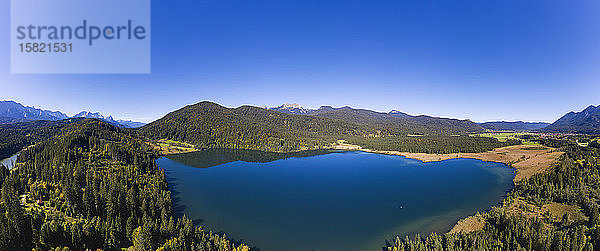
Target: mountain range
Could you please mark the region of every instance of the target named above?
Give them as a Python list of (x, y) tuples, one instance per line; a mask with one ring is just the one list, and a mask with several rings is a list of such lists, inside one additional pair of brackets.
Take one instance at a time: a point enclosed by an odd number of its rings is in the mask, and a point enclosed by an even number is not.
[(271, 110), (277, 111), (289, 114), (309, 114), (313, 112), (315, 110), (304, 108), (297, 104), (292, 104), (286, 103), (278, 107), (267, 108)]
[[(322, 106), (317, 109), (312, 109), (304, 108), (298, 104), (286, 103), (280, 106), (268, 108), (265, 105), (263, 108), (284, 113), (291, 114), (313, 115), (326, 113), (340, 110), (349, 109), (366, 111), (376, 113), (378, 113), (373, 111), (361, 109), (354, 109), (348, 106), (346, 106), (339, 108), (334, 108), (330, 106)], [(397, 117), (409, 117), (410, 115), (396, 110), (392, 110), (387, 114)], [(384, 114), (383, 112), (378, 114)]]
[(386, 113), (363, 109), (357, 109), (347, 106), (336, 108), (329, 106), (322, 106), (317, 109), (307, 109), (295, 104), (285, 104), (279, 107), (267, 108), (271, 110), (289, 114), (296, 114), (313, 116), (339, 120), (352, 123), (373, 126), (379, 126), (401, 128), (413, 128), (415, 133), (437, 133), (441, 134), (454, 132), (458, 133), (483, 131), (483, 128), (470, 120), (463, 120), (434, 117), (423, 115), (413, 116), (406, 113), (395, 110)]
[[(465, 134), (484, 131), (482, 127), (471, 121), (440, 118), (424, 116), (410, 116), (403, 114), (391, 114), (347, 107), (338, 108), (326, 107), (300, 114), (292, 114), (251, 106), (243, 106), (236, 108), (227, 108), (215, 103), (205, 101), (184, 107), (168, 114), (162, 118), (140, 128), (140, 132), (150, 138), (161, 139), (171, 139), (190, 143), (203, 148), (246, 148), (246, 146), (257, 146), (259, 150), (274, 151), (285, 151), (303, 148), (317, 148), (322, 144), (329, 144), (339, 139), (358, 137), (376, 138), (389, 136), (396, 137), (405, 137), (409, 135), (444, 135)], [(287, 106), (297, 112), (301, 108)]]
[(498, 121), (493, 122), (489, 122), (479, 123), (483, 128), (494, 131), (517, 131), (515, 132), (533, 131), (538, 130), (544, 128), (551, 123), (539, 122), (528, 122), (518, 121), (514, 122)]
[(135, 128), (140, 127), (146, 124), (146, 123), (130, 121), (131, 120), (114, 120), (112, 116), (105, 116), (101, 114), (98, 112), (94, 113), (86, 111), (83, 111), (73, 116), (73, 118), (93, 118), (102, 120), (109, 123), (120, 127), (131, 128)]
[(479, 123), (475, 125), (470, 121), (451, 119), (438, 118), (424, 115), (415, 116), (396, 110), (385, 113), (361, 109), (355, 109), (347, 106), (339, 108), (334, 108), (330, 106), (322, 106), (317, 109), (310, 109), (304, 108), (297, 104), (291, 104), (287, 103), (277, 107), (265, 108), (269, 110), (276, 111), (288, 114), (293, 114), (315, 116), (341, 120), (354, 123), (373, 125), (392, 125), (402, 126), (431, 125), (435, 124), (448, 127), (461, 126), (468, 131), (478, 131), (482, 128), (486, 130), (499, 131), (512, 131), (521, 132), (532, 131), (562, 133), (600, 134), (600, 106), (591, 105), (581, 112), (570, 112), (553, 123), (537, 122), (529, 122), (519, 121), (513, 122), (499, 121)]
[(0, 101), (0, 117), (5, 119), (28, 120), (49, 120), (53, 121), (56, 120), (60, 120), (69, 118), (67, 115), (61, 112), (38, 109), (33, 107), (27, 107), (13, 101)]
[(556, 121), (545, 128), (541, 129), (542, 132), (554, 132), (571, 133), (594, 134), (600, 134), (600, 105), (597, 106), (591, 105), (587, 107), (587, 108), (580, 112), (574, 112), (572, 111), (563, 116)]
[(97, 112), (94, 113), (83, 111), (71, 117), (70, 117), (63, 113), (58, 111), (54, 111), (44, 110), (33, 107), (23, 106), (22, 104), (12, 101), (0, 101), (0, 124), (4, 124), (21, 122), (39, 120), (56, 121), (71, 118), (92, 118), (99, 119), (119, 127), (134, 128), (143, 126), (146, 123), (137, 122), (126, 120), (115, 120), (110, 116), (105, 116)]
[[(479, 132), (487, 130), (500, 131), (534, 131), (556, 133), (573, 133), (600, 134), (600, 106), (591, 105), (580, 112), (570, 112), (551, 124), (542, 122), (525, 122), (521, 121), (513, 122), (499, 121), (493, 122), (475, 123), (469, 120), (462, 120), (421, 115), (415, 116), (396, 110), (388, 112), (378, 112), (365, 109), (357, 109), (346, 106), (337, 108), (329, 106), (322, 106), (317, 109), (308, 109), (296, 104), (287, 103), (280, 106), (271, 108), (263, 107), (267, 111), (290, 115), (297, 115), (341, 121), (355, 125), (381, 128), (388, 132), (391, 130), (395, 132), (425, 134), (460, 134), (470, 132)], [(144, 127), (145, 123), (123, 120), (116, 120), (111, 116), (105, 116), (98, 112), (83, 111), (71, 117), (59, 111), (52, 111), (29, 107), (13, 101), (0, 101), (0, 124), (14, 123), (37, 120), (44, 120), (55, 121), (70, 118), (95, 118), (120, 127), (131, 128)], [(209, 103), (219, 106), (210, 102), (202, 102), (196, 105)], [(212, 114), (205, 114), (206, 117)], [(262, 108), (252, 107), (258, 109)]]

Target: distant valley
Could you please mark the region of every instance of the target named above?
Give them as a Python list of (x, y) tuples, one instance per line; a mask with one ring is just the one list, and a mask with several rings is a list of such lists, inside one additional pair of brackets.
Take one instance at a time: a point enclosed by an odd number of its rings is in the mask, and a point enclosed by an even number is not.
[(513, 131), (517, 132), (532, 131), (538, 130), (547, 127), (551, 123), (539, 122), (526, 122), (520, 121), (514, 122), (496, 121), (494, 122), (485, 122), (480, 124), (483, 128), (494, 131)]

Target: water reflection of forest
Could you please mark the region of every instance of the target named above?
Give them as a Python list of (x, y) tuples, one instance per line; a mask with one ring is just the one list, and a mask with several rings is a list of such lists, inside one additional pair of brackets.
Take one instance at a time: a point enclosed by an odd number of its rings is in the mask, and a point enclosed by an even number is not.
[(296, 157), (307, 157), (327, 154), (335, 152), (339, 152), (339, 150), (311, 150), (288, 153), (283, 153), (267, 152), (255, 150), (231, 149), (208, 149), (202, 151), (187, 153), (168, 155), (167, 158), (189, 166), (200, 168), (206, 168), (223, 164), (236, 161), (254, 162), (263, 163), (284, 159)]

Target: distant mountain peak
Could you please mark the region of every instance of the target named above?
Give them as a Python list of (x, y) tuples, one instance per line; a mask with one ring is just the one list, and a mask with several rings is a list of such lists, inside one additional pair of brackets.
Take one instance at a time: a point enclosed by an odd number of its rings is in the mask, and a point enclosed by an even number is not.
[(114, 120), (114, 118), (110, 115), (106, 116), (101, 114), (100, 112), (95, 112), (83, 111), (73, 116), (75, 118), (92, 118), (102, 120), (111, 124), (121, 127), (134, 128), (143, 126), (145, 123), (126, 120)]
[(580, 113), (582, 113), (586, 115), (588, 115), (598, 112), (600, 112), (600, 105), (597, 106), (591, 105), (589, 106)]
[[(0, 101), (0, 124), (5, 123), (12, 123), (37, 120), (53, 121), (69, 119), (70, 117), (63, 113), (58, 111), (54, 111), (44, 110), (33, 107), (25, 106), (17, 102), (10, 100), (5, 101)], [(121, 127), (126, 127), (131, 128), (143, 126), (145, 123), (129, 121), (127, 120), (116, 120), (111, 116), (105, 116), (98, 112), (83, 111), (70, 118), (92, 118), (99, 119), (114, 125)]]
[(129, 128), (136, 128), (141, 127), (147, 124), (142, 122), (137, 122), (129, 120), (117, 120), (118, 123), (124, 127)]
[(57, 111), (44, 110), (33, 107), (26, 106), (14, 101), (11, 100), (7, 101), (0, 101), (0, 117), (9, 118), (20, 120), (52, 120), (50, 121), (66, 119), (69, 117), (65, 114)]
[(409, 114), (402, 112), (398, 110), (392, 110), (387, 114), (397, 117), (404, 117), (402, 118), (412, 117)]
[(280, 107), (284, 108), (303, 109), (299, 104), (295, 103), (285, 103), (281, 106)]
[(566, 114), (547, 127), (543, 129), (543, 131), (552, 132), (577, 133), (600, 134), (600, 105), (597, 106), (591, 105), (586, 108), (580, 112), (576, 112), (572, 111)]
[(101, 112), (95, 112), (83, 111), (73, 116), (75, 118), (80, 118), (78, 117), (87, 118), (93, 118), (98, 119), (105, 120), (108, 122), (117, 122), (111, 117), (113, 116), (105, 116), (100, 113)]
[(272, 110), (290, 114), (307, 114), (312, 112), (314, 110), (302, 108), (303, 107), (296, 103), (284, 103), (284, 104), (278, 107), (267, 108), (270, 110)]

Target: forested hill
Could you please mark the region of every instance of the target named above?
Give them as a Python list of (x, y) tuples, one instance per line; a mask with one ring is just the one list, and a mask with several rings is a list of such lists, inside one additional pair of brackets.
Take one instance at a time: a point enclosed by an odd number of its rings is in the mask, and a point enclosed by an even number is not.
[(78, 118), (76, 119), (68, 119), (56, 121), (46, 121), (42, 120), (38, 121), (32, 121), (20, 122), (12, 124), (0, 124), (0, 159), (6, 158), (16, 153), (25, 147), (50, 138), (59, 133), (65, 125), (82, 121), (84, 119)]
[(61, 120), (66, 119), (69, 117), (63, 113), (56, 111), (52, 111), (39, 109), (32, 107), (27, 107), (23, 105), (13, 101), (0, 101), (0, 117), (6, 118), (10, 118), (18, 120)]
[(130, 247), (134, 250), (249, 250), (246, 246), (233, 244), (222, 235), (213, 234), (193, 225), (192, 220), (172, 217), (172, 202), (164, 174), (156, 165), (154, 161), (157, 155), (153, 148), (134, 136), (128, 131), (95, 119), (86, 119), (63, 125), (59, 133), (28, 148), (21, 153), (15, 168), (10, 171), (0, 165), (0, 232), (0, 250), (117, 250)]
[(138, 129), (141, 134), (153, 139), (169, 139), (191, 143), (200, 148), (229, 148), (252, 149), (268, 151), (290, 151), (305, 148), (315, 148), (324, 144), (333, 142), (338, 139), (341, 135), (360, 136), (379, 133), (377, 129), (346, 123), (342, 121), (309, 116), (286, 114), (256, 107), (244, 106), (237, 108), (227, 108), (211, 102), (203, 102), (196, 104), (190, 105), (168, 114), (162, 118)]
[(283, 152), (304, 149), (311, 149), (329, 145), (339, 139), (348, 139), (357, 137), (374, 139), (388, 137), (406, 136), (410, 134), (422, 134), (426, 135), (439, 134), (463, 134), (483, 129), (471, 121), (450, 120), (427, 117), (414, 117), (408, 120), (392, 115), (386, 115), (366, 110), (342, 109), (310, 115), (302, 115), (288, 114), (261, 108), (249, 106), (244, 106), (236, 108), (227, 108), (211, 102), (201, 102), (197, 104), (190, 105), (168, 114), (162, 118), (138, 129), (141, 134), (151, 139), (168, 139), (186, 142), (193, 144), (200, 148), (233, 148)]

